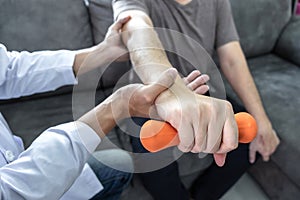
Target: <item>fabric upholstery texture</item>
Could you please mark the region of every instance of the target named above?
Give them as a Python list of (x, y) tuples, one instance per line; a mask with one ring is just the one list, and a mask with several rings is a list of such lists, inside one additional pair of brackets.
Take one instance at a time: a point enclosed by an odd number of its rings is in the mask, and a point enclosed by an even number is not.
[(41, 50), (68, 49), (78, 49), (90, 46), (93, 44), (93, 40), (90, 27), (88, 11), (82, 0), (12, 0), (0, 0), (0, 36), (1, 42), (7, 46), (9, 50), (26, 50), (30, 51)]
[(300, 64), (300, 42), (299, 38), (300, 32), (300, 16), (295, 16), (289, 24), (285, 29), (279, 39), (275, 49), (276, 54), (277, 54), (286, 59), (294, 63), (299, 66)]
[[(300, 78), (299, 80), (300, 71), (299, 67), (273, 54), (268, 54), (268, 55), (255, 58), (248, 60), (249, 67), (254, 78), (256, 84), (260, 92), (261, 97), (267, 113), (271, 120), (274, 128), (277, 132), (283, 144), (279, 146), (278, 150), (272, 158), (272, 161), (276, 163), (300, 188), (300, 174), (293, 173), (298, 170), (295, 164), (300, 158), (299, 134), (300, 122), (300, 110), (295, 108), (300, 108), (300, 98), (299, 94), (300, 88)], [(237, 97), (227, 83), (227, 89), (229, 95), (237, 99)], [(288, 152), (293, 152), (292, 154)]]
[[(300, 158), (299, 134), (300, 122), (300, 109), (296, 109), (300, 107), (300, 97), (299, 93), (300, 89), (300, 70), (299, 66), (294, 65), (274, 55), (269, 55), (262, 57), (249, 60), (249, 66), (261, 95), (264, 105), (266, 105), (266, 110), (273, 124), (274, 129), (276, 130), (283, 143), (273, 157), (273, 161), (284, 170), (294, 182), (300, 187), (300, 174), (294, 173), (297, 169), (296, 164)], [(282, 146), (288, 144), (287, 148)]]
[(263, 54), (270, 53), (273, 49), (275, 45), (278, 38), (286, 24), (289, 20), (291, 16), (292, 5), (291, 0), (283, 0), (279, 1), (269, 0), (253, 0), (245, 2), (238, 0), (230, 0), (231, 2), (233, 15), (234, 17), (236, 26), (241, 40), (241, 44), (244, 52), (247, 57), (259, 56)]
[(111, 0), (90, 0), (89, 3), (89, 11), (91, 15), (92, 30), (93, 32), (94, 38), (96, 42), (99, 42), (103, 40), (105, 36), (109, 26), (113, 23), (112, 3)]

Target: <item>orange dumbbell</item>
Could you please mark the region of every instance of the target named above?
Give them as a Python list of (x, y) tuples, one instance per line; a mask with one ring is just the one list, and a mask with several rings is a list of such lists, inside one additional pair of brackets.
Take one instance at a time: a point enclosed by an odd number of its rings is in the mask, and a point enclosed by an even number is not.
[[(169, 147), (176, 146), (178, 145), (180, 141), (178, 135), (177, 130), (169, 124), (170, 123), (154, 120), (148, 120), (142, 127), (140, 133), (140, 138), (141, 142), (145, 149), (151, 152), (156, 152), (165, 149)], [(250, 114), (243, 112), (235, 114), (235, 119), (237, 123), (238, 127), (239, 137), (239, 143), (249, 143), (256, 137), (257, 131), (257, 125), (255, 120)]]

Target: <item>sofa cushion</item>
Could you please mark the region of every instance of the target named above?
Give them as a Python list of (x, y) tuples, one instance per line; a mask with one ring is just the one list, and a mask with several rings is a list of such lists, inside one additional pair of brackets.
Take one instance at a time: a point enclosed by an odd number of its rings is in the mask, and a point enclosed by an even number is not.
[(284, 173), (282, 171), (279, 166), (275, 164), (272, 160), (268, 162), (264, 162), (261, 158), (255, 165), (251, 167), (249, 171), (248, 171), (251, 175), (259, 184), (262, 188), (264, 192), (268, 195), (269, 199), (275, 200), (292, 200), (299, 199), (300, 195), (300, 191), (298, 186), (294, 184), (294, 182), (290, 180), (289, 176), (288, 176)]
[[(300, 103), (300, 98), (299, 94), (300, 88), (300, 67), (288, 62), (273, 54), (268, 55), (248, 60), (248, 64), (260, 93), (265, 108), (274, 128), (282, 141), (276, 152), (272, 157), (272, 161), (277, 164), (282, 171), (287, 175), (300, 187), (300, 173), (296, 173), (298, 170), (298, 166), (294, 164), (297, 163), (300, 158), (300, 140), (299, 136), (300, 122), (300, 109), (299, 111)], [(226, 83), (228, 94), (232, 97), (237, 98), (231, 89)]]
[(94, 38), (97, 43), (103, 40), (109, 27), (113, 22), (112, 0), (88, 0), (89, 4), (88, 9), (89, 7), (90, 16), (92, 24), (92, 29), (94, 37)]
[(88, 12), (83, 0), (4, 0), (0, 0), (0, 42), (5, 44), (9, 50), (28, 50), (30, 51), (39, 50), (68, 49), (79, 49), (85, 47), (91, 46), (93, 42)]
[(241, 44), (244, 51), (247, 57), (251, 57), (256, 56), (263, 54), (270, 53), (273, 49), (279, 36), (282, 31), (284, 27), (290, 19), (292, 11), (292, 0), (255, 0), (247, 1), (235, 0), (231, 0), (232, 10), (238, 33), (239, 33)]
[(300, 140), (299, 136), (300, 122), (300, 110), (298, 109), (300, 106), (300, 98), (299, 94), (300, 88), (300, 68), (274, 55), (263, 56), (249, 61), (249, 66), (261, 95), (264, 104), (271, 121), (281, 140), (283, 141), (277, 152), (274, 155), (273, 161), (300, 187), (300, 173), (295, 173), (299, 169), (295, 165), (300, 158)]
[(300, 42), (299, 38), (300, 32), (300, 16), (298, 17), (295, 16), (288, 24), (284, 30), (280, 38), (279, 39), (275, 49), (275, 53), (284, 58), (300, 66)]

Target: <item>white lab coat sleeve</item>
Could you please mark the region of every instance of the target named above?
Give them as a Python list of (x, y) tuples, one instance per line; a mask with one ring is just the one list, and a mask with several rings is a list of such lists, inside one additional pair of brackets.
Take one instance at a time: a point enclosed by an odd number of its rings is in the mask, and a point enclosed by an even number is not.
[(0, 99), (6, 99), (15, 98), (41, 92), (52, 91), (64, 85), (72, 85), (78, 83), (73, 72), (73, 65), (75, 57), (75, 52), (66, 50), (54, 51), (42, 51), (31, 53), (25, 51), (21, 52), (10, 52), (0, 43)]
[(100, 138), (96, 134), (89, 126), (79, 122), (72, 122), (48, 129), (37, 138), (27, 150), (20, 154), (20, 156), (13, 162), (4, 166), (0, 170), (1, 200), (17, 200), (21, 199), (40, 200), (60, 199), (65, 192), (70, 188), (82, 171), (85, 164), (91, 152), (95, 150), (97, 146), (100, 142)]

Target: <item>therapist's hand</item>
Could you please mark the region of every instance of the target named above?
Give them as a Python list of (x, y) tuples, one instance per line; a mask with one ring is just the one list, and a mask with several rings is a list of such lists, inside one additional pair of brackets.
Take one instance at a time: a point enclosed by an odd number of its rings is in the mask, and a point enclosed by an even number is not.
[(122, 27), (132, 18), (129, 16), (118, 20), (113, 24), (109, 28), (104, 41), (93, 47), (76, 51), (73, 67), (73, 70), (76, 76), (85, 73), (94, 69), (98, 68), (115, 61), (124, 61), (129, 59), (127, 48), (124, 45), (121, 39), (120, 31)]
[[(176, 68), (170, 68), (163, 73), (157, 81), (153, 83), (148, 85), (136, 84), (132, 84), (124, 87), (120, 89), (120, 96), (125, 104), (123, 109), (125, 112), (123, 117), (131, 117), (129, 116), (159, 118), (155, 104), (156, 98), (163, 92), (167, 89), (172, 86), (178, 74)], [(125, 109), (128, 108), (128, 111)]]
[(119, 89), (110, 96), (104, 101), (89, 112), (84, 115), (80, 118), (78, 120), (88, 125), (102, 138), (115, 126), (117, 121), (131, 116), (144, 117), (149, 117), (151, 110), (154, 114), (156, 112), (155, 103), (156, 98), (163, 92), (167, 89), (172, 86), (178, 74), (176, 69), (172, 68), (164, 72), (159, 79), (155, 82), (149, 85), (135, 84), (128, 85)]
[(129, 54), (127, 48), (124, 44), (122, 39), (121, 32), (122, 27), (132, 18), (129, 16), (121, 19), (119, 19), (112, 25), (110, 27), (103, 42), (107, 46), (107, 50), (111, 56), (111, 60), (113, 61), (117, 61), (122, 62), (120, 61), (125, 61), (129, 60)]

